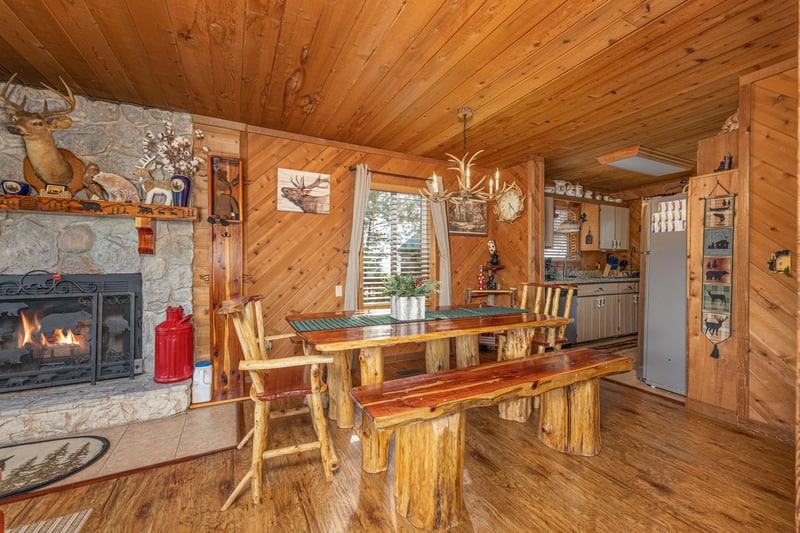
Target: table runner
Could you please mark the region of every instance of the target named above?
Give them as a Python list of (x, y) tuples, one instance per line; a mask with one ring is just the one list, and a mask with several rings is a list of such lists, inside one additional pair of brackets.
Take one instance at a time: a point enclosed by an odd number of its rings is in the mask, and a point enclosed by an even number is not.
[[(405, 322), (393, 318), (387, 314), (378, 315), (357, 315), (349, 317), (335, 317), (294, 321), (289, 321), (293, 328), (299, 332), (349, 328), (380, 325), (386, 325)], [(527, 311), (511, 307), (492, 306), (488, 307), (475, 307), (427, 311), (424, 320), (451, 319), (484, 316), (494, 316), (516, 314)]]

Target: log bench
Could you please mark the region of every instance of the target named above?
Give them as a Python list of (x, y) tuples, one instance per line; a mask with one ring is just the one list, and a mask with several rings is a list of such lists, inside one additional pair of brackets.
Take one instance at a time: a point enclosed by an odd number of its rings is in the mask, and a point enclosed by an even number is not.
[(631, 358), (588, 348), (578, 348), (558, 352), (421, 375), (353, 388), (350, 394), (379, 432), (395, 432), (395, 458), (394, 493), (397, 512), (409, 519), (417, 527), (427, 529), (447, 528), (455, 524), (461, 511), (465, 438), (465, 409), (494, 405), (510, 400), (540, 396), (540, 410), (537, 429), (538, 438), (550, 448), (573, 455), (592, 456), (600, 452), (599, 380), (601, 376), (629, 371), (634, 366)]

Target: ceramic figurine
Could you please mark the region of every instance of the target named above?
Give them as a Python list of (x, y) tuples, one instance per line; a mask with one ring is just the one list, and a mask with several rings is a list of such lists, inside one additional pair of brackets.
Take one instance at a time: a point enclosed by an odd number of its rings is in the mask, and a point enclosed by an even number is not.
[(489, 240), (487, 244), (489, 252), (491, 256), (490, 265), (496, 266), (500, 264), (499, 259), (499, 254), (496, 248), (494, 240)]

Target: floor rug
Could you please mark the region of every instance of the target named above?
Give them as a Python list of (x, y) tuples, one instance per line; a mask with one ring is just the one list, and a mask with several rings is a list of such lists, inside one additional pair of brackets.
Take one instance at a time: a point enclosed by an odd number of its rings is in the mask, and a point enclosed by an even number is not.
[(82, 437), (68, 437), (0, 447), (0, 499), (32, 491), (65, 478), (87, 467), (103, 455), (108, 449), (109, 441), (103, 437), (84, 436)]
[(20, 526), (12, 527), (6, 530), (6, 533), (76, 533), (80, 532), (92, 512), (92, 507), (75, 513), (54, 518), (44, 520)]

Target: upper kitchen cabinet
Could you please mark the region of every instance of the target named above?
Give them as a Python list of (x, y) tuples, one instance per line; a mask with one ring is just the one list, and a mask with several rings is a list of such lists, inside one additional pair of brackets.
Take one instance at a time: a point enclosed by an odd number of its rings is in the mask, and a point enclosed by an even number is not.
[(599, 241), (601, 250), (625, 250), (629, 248), (629, 208), (625, 207), (600, 204), (599, 209), (600, 230)]

